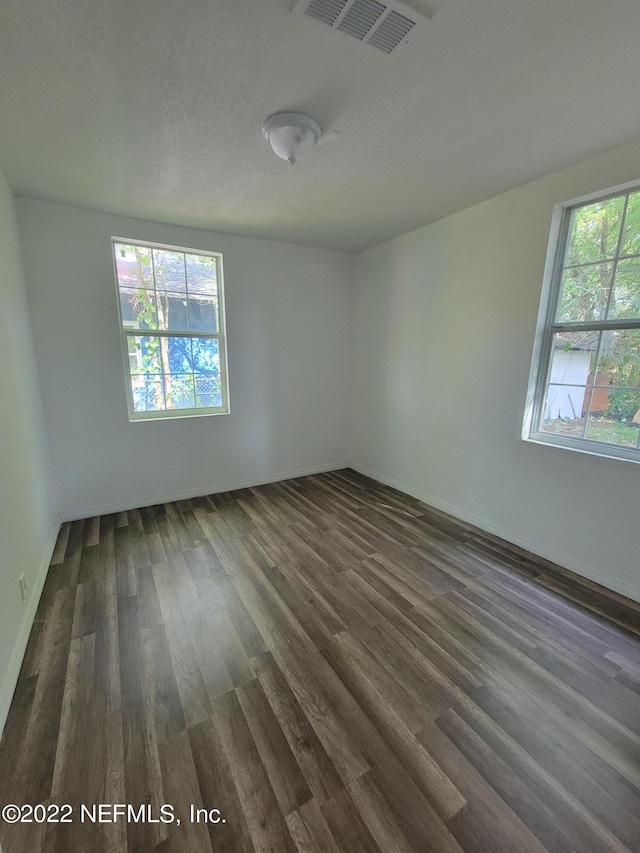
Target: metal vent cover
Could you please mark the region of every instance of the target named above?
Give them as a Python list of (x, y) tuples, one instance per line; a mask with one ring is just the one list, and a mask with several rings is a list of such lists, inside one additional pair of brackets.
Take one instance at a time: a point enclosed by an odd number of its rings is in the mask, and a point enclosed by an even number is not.
[(363, 47), (380, 54), (390, 55), (408, 41), (408, 37), (414, 35), (426, 18), (397, 0), (389, 0), (383, 3), (378, 0), (297, 0), (292, 10), (293, 15), (313, 24), (328, 28), (337, 35), (356, 41)]

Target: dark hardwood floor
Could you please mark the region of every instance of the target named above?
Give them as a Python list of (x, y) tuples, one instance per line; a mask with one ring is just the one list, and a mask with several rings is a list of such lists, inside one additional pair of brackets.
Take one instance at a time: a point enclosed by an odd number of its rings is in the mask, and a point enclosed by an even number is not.
[[(347, 470), (63, 525), (31, 636), (0, 750), (0, 803), (71, 805), (73, 823), (0, 824), (3, 853), (149, 851), (203, 853), (214, 851), (341, 851), (514, 853), (640, 851), (640, 606)], [(158, 820), (163, 804), (171, 806), (181, 824), (118, 819), (92, 823), (91, 808), (100, 803), (149, 807), (144, 816)], [(191, 822), (190, 807), (218, 810), (225, 823)]]

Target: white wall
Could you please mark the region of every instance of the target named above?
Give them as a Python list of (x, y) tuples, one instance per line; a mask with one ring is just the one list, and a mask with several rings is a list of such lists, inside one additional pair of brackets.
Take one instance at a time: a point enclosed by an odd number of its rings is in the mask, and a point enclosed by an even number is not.
[(640, 601), (640, 553), (638, 549), (640, 465), (521, 441), (521, 430), (553, 205), (640, 177), (640, 143), (634, 143), (517, 189), (361, 254), (357, 261), (352, 380), (351, 459), (355, 467), (626, 594)]
[[(16, 227), (13, 194), (0, 172), (0, 549), (0, 728), (1, 732), (12, 696), (42, 585), (51, 555), (58, 526), (52, 490), (47, 445), (21, 261)], [(18, 579), (23, 572), (27, 581), (28, 595), (24, 603), (21, 598)]]
[[(62, 516), (66, 519), (273, 480), (287, 476), (343, 466), (347, 460), (348, 371), (352, 258), (343, 254), (120, 217), (29, 199), (17, 200), (26, 277), (54, 471)], [(152, 422), (128, 423), (110, 241), (111, 235), (222, 252), (224, 256), (231, 410), (230, 415)]]

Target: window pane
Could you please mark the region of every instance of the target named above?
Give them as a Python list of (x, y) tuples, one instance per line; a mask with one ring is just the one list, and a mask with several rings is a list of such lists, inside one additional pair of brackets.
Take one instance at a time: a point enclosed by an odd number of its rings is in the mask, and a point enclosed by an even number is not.
[(594, 375), (600, 332), (562, 332), (553, 335), (547, 390), (542, 411), (542, 427), (543, 431), (582, 437)]
[(153, 249), (153, 261), (154, 267), (155, 285), (158, 290), (167, 290), (186, 294), (185, 259), (184, 253), (158, 249)]
[(194, 331), (213, 332), (218, 332), (217, 307), (217, 299), (199, 296), (194, 299), (191, 295), (188, 301), (189, 323), (189, 328)]
[[(613, 330), (615, 331), (557, 333), (553, 336), (552, 351), (548, 383), (543, 404), (540, 428), (543, 432), (630, 447), (636, 447), (640, 430), (640, 330)], [(595, 361), (599, 343), (597, 367)]]
[(152, 375), (141, 375), (132, 377), (132, 390), (134, 410), (136, 412), (158, 411), (166, 408), (164, 393), (163, 377)]
[(178, 409), (195, 408), (194, 379), (192, 373), (186, 374), (165, 374), (165, 382), (167, 409)]
[(219, 376), (209, 376), (195, 375), (196, 399), (196, 407), (220, 407), (222, 403), (221, 381)]
[(135, 290), (124, 288), (119, 289), (122, 320), (124, 326), (129, 328), (152, 329), (158, 329), (155, 301), (153, 292), (141, 289)]
[(565, 261), (565, 265), (590, 263), (614, 257), (616, 253), (620, 232), (622, 214), (625, 200), (624, 196), (584, 206), (574, 210), (571, 218), (570, 237)]
[(128, 350), (131, 357), (135, 352), (137, 363), (136, 373), (145, 374), (162, 374), (162, 365), (160, 355), (160, 339), (157, 337), (141, 336), (132, 336), (128, 338)]
[[(595, 414), (589, 418), (585, 437), (591, 440), (603, 442), (620, 446), (633, 447), (638, 446), (638, 439), (640, 428), (637, 424), (624, 422), (604, 415)], [(640, 389), (637, 389), (637, 398), (640, 399)]]
[(120, 287), (141, 288), (153, 288), (153, 279), (151, 267), (151, 253), (149, 248), (115, 243), (114, 249), (118, 283)]
[(625, 217), (623, 239), (621, 249), (621, 255), (625, 255), (640, 254), (640, 191), (630, 195), (628, 200), (627, 211)]
[(548, 382), (555, 384), (578, 385), (586, 385), (591, 383), (589, 378), (595, 368), (595, 360), (601, 332), (596, 331), (582, 332), (570, 332), (554, 333), (552, 341), (552, 352)]
[(640, 421), (640, 330), (615, 330), (603, 332), (594, 387), (591, 400), (589, 421), (587, 425), (586, 436), (591, 439), (626, 446), (636, 446)]
[(157, 307), (158, 327), (163, 330), (180, 331), (188, 331), (187, 303), (186, 294), (181, 294), (162, 291), (158, 291), (156, 295)]
[(636, 257), (619, 261), (617, 266), (612, 297), (607, 318), (622, 318), (627, 319), (640, 318), (640, 257)]
[(191, 254), (186, 254), (187, 281), (189, 293), (193, 294), (208, 295), (213, 296), (217, 295), (216, 272), (216, 267), (217, 263), (215, 258)]
[(605, 384), (620, 387), (640, 387), (640, 330), (615, 330), (602, 332), (602, 339), (600, 356), (598, 362), (598, 373), (605, 377), (607, 381), (599, 384)]
[(206, 374), (219, 375), (220, 371), (219, 346), (219, 341), (216, 339), (204, 338), (192, 338), (193, 368), (194, 372), (198, 374)]
[(587, 386), (563, 385), (549, 384), (545, 397), (541, 427), (542, 431), (581, 437), (583, 433), (588, 399)]
[(613, 263), (607, 263), (578, 267), (572, 267), (563, 271), (562, 286), (558, 320), (563, 322), (568, 321), (587, 321), (604, 319), (613, 273)]
[(180, 374), (192, 372), (192, 361), (191, 338), (187, 337), (170, 337), (161, 339), (162, 356), (162, 360), (164, 367), (164, 372), (168, 374)]

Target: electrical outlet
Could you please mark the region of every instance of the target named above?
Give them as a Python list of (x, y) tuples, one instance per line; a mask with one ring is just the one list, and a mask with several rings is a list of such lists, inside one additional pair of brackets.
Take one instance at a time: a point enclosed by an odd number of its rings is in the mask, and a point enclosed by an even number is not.
[(21, 596), (22, 600), (25, 601), (27, 596), (27, 585), (24, 573), (19, 576), (19, 581)]

